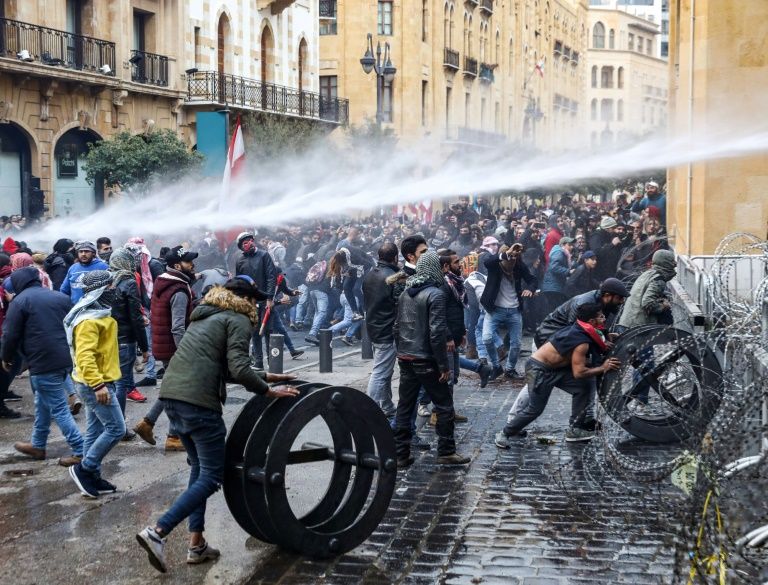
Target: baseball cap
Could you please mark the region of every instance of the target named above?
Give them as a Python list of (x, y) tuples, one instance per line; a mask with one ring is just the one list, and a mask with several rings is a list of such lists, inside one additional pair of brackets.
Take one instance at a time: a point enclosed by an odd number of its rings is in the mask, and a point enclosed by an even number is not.
[(618, 225), (615, 219), (611, 217), (607, 216), (608, 217), (603, 217), (601, 221), (600, 222), (600, 228), (604, 229), (608, 229), (616, 227)]
[(574, 243), (575, 240), (572, 238), (567, 236), (563, 236), (559, 241), (559, 245), (570, 244)]
[(600, 292), (604, 294), (605, 293), (612, 294), (624, 297), (629, 297), (630, 295), (626, 287), (623, 282), (616, 278), (608, 278), (603, 281), (600, 287)]
[(190, 262), (197, 258), (199, 254), (195, 252), (188, 251), (182, 246), (175, 246), (165, 257), (166, 263), (170, 266), (177, 264), (183, 261), (186, 262)]
[(586, 259), (595, 258), (596, 256), (595, 252), (588, 250), (582, 254), (581, 259), (586, 260)]

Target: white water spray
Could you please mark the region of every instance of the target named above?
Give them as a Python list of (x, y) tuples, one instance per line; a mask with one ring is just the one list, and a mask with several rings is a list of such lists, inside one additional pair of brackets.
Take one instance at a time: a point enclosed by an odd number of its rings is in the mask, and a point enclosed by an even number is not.
[(162, 188), (142, 199), (127, 197), (85, 218), (60, 218), (23, 235), (30, 241), (47, 247), (59, 237), (92, 238), (106, 234), (116, 238), (140, 234), (180, 235), (198, 229), (217, 230), (240, 226), (274, 226), (363, 210), (377, 210), (383, 206), (455, 197), (459, 195), (509, 191), (570, 184), (592, 178), (611, 178), (634, 174), (646, 169), (663, 168), (699, 161), (743, 156), (768, 151), (768, 128), (736, 135), (732, 132), (693, 139), (655, 139), (600, 153), (570, 153), (558, 155), (541, 155), (525, 160), (490, 150), (482, 152), (471, 158), (452, 157), (447, 160), (434, 144), (421, 144), (403, 148), (385, 155), (370, 149), (355, 151), (344, 166), (321, 146), (298, 159), (289, 159), (270, 167), (270, 172), (253, 171), (234, 189), (228, 201), (219, 208), (220, 183), (214, 181), (179, 184)]

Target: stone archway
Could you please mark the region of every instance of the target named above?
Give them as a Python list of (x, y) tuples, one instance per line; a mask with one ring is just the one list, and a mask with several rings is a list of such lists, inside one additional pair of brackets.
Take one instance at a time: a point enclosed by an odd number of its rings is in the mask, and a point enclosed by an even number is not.
[(33, 187), (39, 189), (39, 179), (32, 176), (33, 162), (32, 158), (34, 143), (25, 131), (17, 124), (11, 122), (0, 125), (0, 215), (29, 215), (30, 200), (29, 195)]
[(63, 133), (56, 141), (51, 169), (53, 199), (53, 215), (63, 217), (71, 216), (78, 217), (87, 216), (103, 205), (104, 199), (103, 182), (97, 179), (93, 185), (89, 185), (86, 180), (85, 165), (85, 158), (90, 148), (90, 144), (101, 141), (102, 137), (90, 129), (73, 128)]

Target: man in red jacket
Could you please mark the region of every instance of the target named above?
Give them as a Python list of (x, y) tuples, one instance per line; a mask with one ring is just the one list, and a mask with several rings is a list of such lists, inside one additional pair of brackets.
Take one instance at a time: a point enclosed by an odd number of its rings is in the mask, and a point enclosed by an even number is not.
[[(188, 251), (181, 246), (175, 246), (166, 256), (167, 270), (156, 279), (153, 290), (151, 304), (152, 351), (156, 359), (162, 361), (165, 368), (175, 352), (188, 326), (192, 308), (193, 293), (190, 287), (195, 280), (194, 261), (197, 257), (197, 253)], [(141, 438), (151, 444), (155, 444), (153, 428), (164, 408), (163, 401), (157, 400), (145, 417), (133, 429)], [(176, 431), (171, 423), (165, 445), (165, 451), (183, 451), (184, 449)]]

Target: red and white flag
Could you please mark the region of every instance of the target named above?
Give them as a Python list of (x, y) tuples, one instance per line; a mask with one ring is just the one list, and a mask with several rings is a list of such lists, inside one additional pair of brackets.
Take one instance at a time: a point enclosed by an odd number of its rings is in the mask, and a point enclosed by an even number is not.
[(424, 217), (424, 223), (431, 223), (432, 219), (432, 200), (423, 200), (419, 205)]
[(220, 199), (220, 205), (229, 198), (230, 193), (230, 189), (232, 182), (237, 180), (242, 173), (245, 166), (245, 150), (241, 127), (240, 117), (238, 116), (235, 128), (229, 145), (223, 177), (222, 189)]
[(537, 62), (535, 69), (535, 71), (539, 73), (539, 74), (543, 79), (544, 75), (544, 69), (545, 63), (544, 59), (542, 59)]

